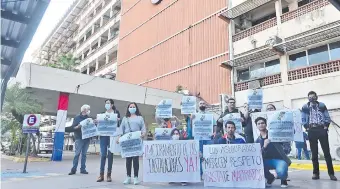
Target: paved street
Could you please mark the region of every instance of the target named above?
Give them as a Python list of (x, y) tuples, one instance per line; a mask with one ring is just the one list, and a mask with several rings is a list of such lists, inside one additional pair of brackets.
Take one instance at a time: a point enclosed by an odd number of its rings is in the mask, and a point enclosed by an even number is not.
[[(87, 170), (89, 171), (89, 175), (84, 175), (78, 174), (71, 176), (66, 175), (70, 171), (72, 156), (66, 155), (64, 162), (33, 162), (28, 164), (28, 174), (22, 174), (23, 163), (16, 163), (6, 159), (2, 159), (2, 172), (1, 185), (3, 189), (35, 189), (39, 188), (58, 189), (107, 189), (111, 188), (124, 189), (160, 189), (191, 188), (202, 189), (204, 188), (202, 183), (185, 186), (175, 185), (170, 185), (166, 183), (143, 183), (137, 186), (131, 185), (124, 186), (122, 182), (125, 176), (125, 161), (118, 157), (114, 159), (113, 176), (113, 182), (109, 183), (105, 182), (99, 183), (96, 182), (99, 170), (99, 155), (89, 155), (87, 165)], [(321, 176), (322, 179), (318, 181), (311, 180), (311, 171), (294, 170), (290, 170), (289, 176), (291, 180), (290, 184), (290, 188), (309, 189), (331, 188), (333, 189), (340, 188), (340, 181), (336, 182), (329, 180), (327, 175), (324, 171)], [(279, 184), (281, 183), (277, 180), (272, 188), (280, 188)], [(336, 177), (340, 178), (340, 174), (338, 172)], [(141, 174), (142, 167), (141, 166), (140, 172)]]

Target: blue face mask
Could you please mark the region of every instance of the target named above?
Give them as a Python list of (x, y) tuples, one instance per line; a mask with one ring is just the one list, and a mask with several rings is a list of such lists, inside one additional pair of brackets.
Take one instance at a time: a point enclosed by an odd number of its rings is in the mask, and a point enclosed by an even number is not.
[(132, 107), (134, 108), (129, 108), (129, 112), (132, 114), (135, 114), (136, 112), (136, 108)]
[(109, 104), (105, 104), (105, 109), (107, 110), (111, 109), (111, 105)]

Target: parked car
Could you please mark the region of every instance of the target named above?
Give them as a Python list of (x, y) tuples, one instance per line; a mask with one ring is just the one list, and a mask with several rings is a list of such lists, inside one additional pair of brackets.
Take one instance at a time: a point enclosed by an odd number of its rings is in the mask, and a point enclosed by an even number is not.
[(38, 151), (39, 155), (41, 152), (45, 152), (46, 154), (48, 153), (52, 153), (53, 149), (53, 139), (51, 138), (42, 138), (40, 142), (39, 148)]

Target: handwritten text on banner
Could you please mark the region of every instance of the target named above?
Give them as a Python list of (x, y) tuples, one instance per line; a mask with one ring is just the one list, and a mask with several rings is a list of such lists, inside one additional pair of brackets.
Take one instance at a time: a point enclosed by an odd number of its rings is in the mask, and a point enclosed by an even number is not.
[(199, 142), (194, 140), (173, 140), (171, 141), (145, 141), (144, 145), (143, 168), (143, 181), (146, 182), (200, 182), (200, 169), (199, 146)]
[(265, 188), (265, 182), (263, 162), (260, 144), (255, 143), (253, 144), (233, 144), (211, 145), (205, 145), (203, 151), (204, 162), (202, 164), (203, 169), (205, 177), (204, 178), (204, 186), (222, 187), (239, 188)]

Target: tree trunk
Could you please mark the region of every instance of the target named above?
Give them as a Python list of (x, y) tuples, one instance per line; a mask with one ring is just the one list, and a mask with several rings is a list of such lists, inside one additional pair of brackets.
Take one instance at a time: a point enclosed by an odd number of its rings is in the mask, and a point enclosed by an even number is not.
[(39, 154), (40, 151), (40, 145), (41, 139), (40, 135), (37, 135), (38, 144), (37, 145), (37, 150)]
[(31, 133), (30, 133), (32, 141), (32, 151), (31, 156), (36, 157), (37, 155), (36, 145), (35, 144), (36, 140), (33, 134)]

